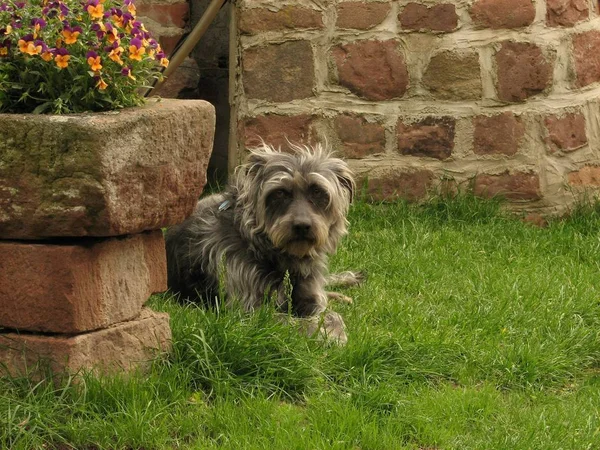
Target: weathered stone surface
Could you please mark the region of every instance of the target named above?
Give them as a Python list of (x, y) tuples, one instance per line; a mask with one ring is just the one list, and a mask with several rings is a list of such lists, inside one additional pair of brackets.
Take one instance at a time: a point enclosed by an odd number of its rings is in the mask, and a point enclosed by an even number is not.
[(60, 236), (106, 236), (128, 234), (155, 229), (180, 222), (191, 213), (206, 181), (206, 169), (212, 146), (214, 131), (214, 108), (209, 103), (199, 100), (164, 100), (150, 102), (145, 107), (124, 109), (118, 112), (59, 116), (0, 114), (0, 239), (31, 239)]
[(408, 74), (404, 57), (399, 49), (399, 44), (396, 40), (377, 41), (365, 40), (342, 45), (335, 47), (333, 53), (338, 72), (339, 84), (347, 88), (357, 95), (374, 101), (388, 100), (401, 97), (405, 94), (408, 84)]
[(508, 41), (503, 43), (496, 56), (498, 87), (498, 95), (501, 100), (513, 102), (522, 101), (532, 96), (540, 93), (549, 87), (552, 77), (552, 66), (545, 58), (540, 48), (534, 44)]
[(367, 30), (380, 24), (387, 16), (391, 10), (391, 4), (387, 2), (368, 3), (360, 1), (341, 2), (339, 5), (336, 25), (338, 28)]
[(119, 373), (149, 366), (152, 359), (169, 351), (171, 347), (171, 333), (168, 314), (144, 309), (135, 320), (120, 323), (109, 328), (73, 336), (57, 335), (20, 334), (10, 332), (0, 333), (0, 361), (12, 375), (38, 375), (34, 369), (47, 367), (56, 374), (67, 373), (74, 374), (82, 370), (91, 370), (97, 373)]
[(465, 52), (443, 51), (432, 57), (422, 79), (423, 84), (432, 94), (438, 98), (446, 100), (471, 100), (481, 98), (482, 92), (482, 85), (480, 73), (479, 56), (476, 52)]
[(183, 28), (189, 19), (190, 4), (186, 1), (161, 3), (154, 1), (148, 1), (136, 1), (135, 3), (137, 11), (137, 14), (142, 20), (147, 17), (163, 26), (173, 26)]
[(398, 123), (397, 131), (398, 143), (398, 149), (400, 153), (406, 155), (431, 157), (442, 160), (451, 156), (454, 146), (455, 124), (455, 119), (448, 117), (431, 117), (412, 123), (404, 123), (401, 119)]
[(546, 18), (548, 26), (554, 27), (561, 26), (569, 27), (573, 26), (577, 23), (588, 18), (589, 14), (588, 2), (585, 0), (546, 0), (547, 15)]
[(260, 145), (262, 141), (277, 148), (285, 148), (289, 141), (295, 143), (308, 144), (312, 142), (311, 127), (313, 117), (309, 115), (301, 115), (287, 116), (272, 114), (268, 114), (247, 119), (241, 125), (240, 130), (240, 134), (243, 138), (244, 146), (247, 148)]
[(377, 123), (372, 123), (361, 117), (350, 115), (339, 115), (334, 122), (334, 127), (338, 137), (342, 144), (342, 152), (346, 158), (363, 158), (369, 155), (385, 152), (385, 130), (383, 126)]
[(494, 29), (507, 28), (518, 28), (527, 26), (531, 24), (535, 18), (535, 6), (531, 0), (478, 0), (471, 6), (470, 13), (472, 19), (477, 25)]
[(548, 134), (546, 140), (549, 152), (554, 153), (558, 151), (567, 152), (571, 152), (587, 144), (587, 140), (585, 124), (585, 117), (579, 113), (572, 113), (561, 116), (552, 115), (545, 118), (545, 123)]
[(483, 155), (494, 154), (501, 154), (511, 156), (517, 153), (520, 144), (525, 134), (525, 127), (519, 119), (511, 112), (505, 112), (492, 116), (478, 116), (473, 119), (474, 131), (474, 153)]
[(596, 188), (600, 187), (600, 166), (589, 166), (585, 166), (577, 171), (574, 171), (568, 174), (568, 180), (570, 184), (574, 186), (585, 187), (591, 187)]
[(475, 195), (489, 198), (499, 196), (511, 200), (524, 200), (531, 201), (541, 199), (539, 176), (535, 173), (523, 172), (510, 173), (507, 171), (499, 175), (481, 174), (475, 177), (474, 191)]
[(578, 34), (573, 37), (573, 55), (575, 70), (577, 87), (583, 87), (596, 82), (600, 81), (600, 52), (597, 51), (600, 46), (600, 31), (596, 30), (592, 30)]
[(402, 28), (406, 30), (425, 31), (450, 32), (457, 28), (458, 24), (458, 17), (455, 5), (447, 3), (436, 5), (429, 7), (423, 4), (412, 2), (407, 4), (403, 10), (399, 13), (399, 18)]
[(156, 95), (165, 98), (177, 98), (183, 93), (197, 90), (200, 79), (200, 69), (197, 63), (194, 59), (187, 57), (182, 63), (166, 80), (163, 84), (152, 92), (152, 95)]
[(158, 230), (120, 238), (80, 239), (71, 243), (49, 244), (0, 241), (0, 326), (21, 331), (33, 331), (72, 334), (103, 328), (136, 317), (151, 294), (167, 290), (165, 245), (162, 232)]
[(297, 99), (301, 99), (313, 96), (313, 87), (315, 82), (313, 54), (309, 41), (291, 41), (281, 44), (270, 44), (263, 47), (252, 48), (245, 51), (242, 56), (243, 85), (248, 98), (261, 99), (276, 102), (285, 102)]
[(278, 31), (288, 29), (308, 29), (323, 28), (322, 12), (310, 8), (291, 6), (285, 6), (276, 11), (265, 8), (256, 8), (246, 9), (240, 14), (239, 27), (240, 31), (245, 34), (255, 34), (268, 31)]
[(367, 186), (367, 198), (372, 201), (393, 201), (399, 199), (404, 199), (410, 201), (417, 201), (425, 198), (433, 186), (434, 176), (433, 172), (423, 169), (421, 170), (388, 172), (379, 176), (368, 179)]

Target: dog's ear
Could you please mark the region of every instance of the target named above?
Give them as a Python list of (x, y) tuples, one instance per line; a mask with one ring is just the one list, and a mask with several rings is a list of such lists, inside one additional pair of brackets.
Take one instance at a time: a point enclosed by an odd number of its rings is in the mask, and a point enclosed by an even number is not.
[(346, 162), (342, 160), (337, 158), (331, 159), (332, 165), (332, 170), (341, 186), (343, 188), (348, 192), (350, 202), (354, 198), (356, 187), (353, 174)]

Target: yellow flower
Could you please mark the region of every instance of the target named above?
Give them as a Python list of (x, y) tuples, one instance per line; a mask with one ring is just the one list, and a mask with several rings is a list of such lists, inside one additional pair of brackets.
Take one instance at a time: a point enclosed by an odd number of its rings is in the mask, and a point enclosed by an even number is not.
[(6, 47), (0, 47), (0, 56), (4, 56), (8, 55), (8, 48)]
[(108, 86), (108, 85), (101, 77), (97, 83), (96, 82), (96, 87), (100, 90), (105, 90)]
[(91, 56), (87, 58), (87, 62), (90, 67), (92, 71), (98, 71), (103, 68), (102, 67), (101, 63), (101, 59), (100, 55), (95, 57)]
[(54, 58), (52, 53), (48, 51), (41, 53), (41, 55), (42, 59), (48, 62), (52, 60)]
[(129, 58), (134, 60), (141, 61), (142, 57), (145, 53), (145, 48), (143, 47), (139, 47), (139, 48), (134, 45), (130, 45), (129, 48)]
[(73, 44), (78, 41), (77, 40), (78, 36), (80, 35), (80, 31), (73, 31), (64, 29), (61, 33), (64, 38), (64, 42), (67, 44)]
[(108, 56), (112, 61), (116, 62), (120, 65), (122, 66), (124, 64), (120, 57), (121, 53), (125, 50), (121, 47), (117, 47), (112, 50), (111, 51)]
[(61, 69), (63, 69), (67, 67), (70, 59), (70, 55), (57, 55), (55, 58), (56, 65)]
[(23, 53), (25, 53), (33, 56), (34, 55), (40, 54), (42, 50), (42, 46), (40, 45), (35, 45), (33, 41), (26, 41), (22, 39), (21, 38), (18, 42), (19, 50)]
[(88, 14), (94, 19), (102, 19), (104, 14), (104, 8), (102, 4), (98, 3), (96, 6), (92, 5), (88, 5), (87, 10)]
[(6, 35), (10, 34), (11, 33), (13, 29), (11, 25), (7, 25), (6, 29), (4, 33)]
[(169, 60), (166, 58), (161, 58), (160, 64), (161, 66), (167, 68), (169, 64)]

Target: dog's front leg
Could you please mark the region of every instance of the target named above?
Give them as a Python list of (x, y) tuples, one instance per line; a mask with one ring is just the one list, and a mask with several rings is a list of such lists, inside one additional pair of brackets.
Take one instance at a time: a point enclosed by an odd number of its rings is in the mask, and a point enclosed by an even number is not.
[(292, 312), (298, 316), (306, 319), (305, 331), (310, 335), (320, 332), (326, 339), (331, 340), (343, 345), (347, 342), (347, 337), (345, 331), (345, 325), (341, 316), (335, 312), (326, 310), (328, 301), (325, 289), (325, 281), (323, 278), (311, 277), (297, 279), (292, 285), (291, 300)]

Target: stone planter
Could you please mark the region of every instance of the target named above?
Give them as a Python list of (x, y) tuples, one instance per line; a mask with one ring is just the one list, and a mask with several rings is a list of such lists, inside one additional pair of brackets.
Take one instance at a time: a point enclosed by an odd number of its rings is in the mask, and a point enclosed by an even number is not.
[(161, 228), (181, 222), (190, 214), (206, 182), (206, 170), (213, 143), (215, 118), (213, 106), (203, 101), (162, 100), (149, 102), (146, 106), (108, 113), (61, 116), (19, 115), (0, 114), (0, 302), (0, 363), (5, 363), (10, 373), (19, 373), (38, 359), (49, 360), (53, 371), (76, 371), (82, 369), (130, 369), (150, 360), (159, 351), (169, 350), (170, 341), (168, 318), (142, 308), (150, 294), (166, 290), (166, 255)]

